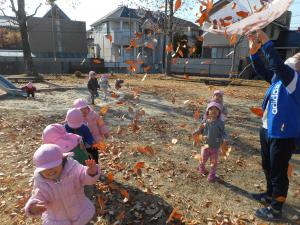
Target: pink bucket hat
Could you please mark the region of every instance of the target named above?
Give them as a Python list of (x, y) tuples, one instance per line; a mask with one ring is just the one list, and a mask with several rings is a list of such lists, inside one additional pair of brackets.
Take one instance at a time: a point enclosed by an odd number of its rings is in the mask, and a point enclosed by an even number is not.
[(82, 137), (78, 135), (71, 133), (67, 133), (64, 126), (60, 124), (51, 124), (46, 127), (43, 132), (42, 137), (43, 144), (54, 144), (58, 145), (61, 149), (63, 154), (64, 153), (68, 152), (73, 149), (82, 141)]
[(77, 109), (82, 109), (88, 107), (88, 104), (82, 99), (76, 99), (73, 103), (73, 107)]
[(215, 90), (213, 94), (213, 95), (217, 95), (218, 94), (223, 96), (224, 94), (224, 92), (220, 90)]
[(34, 154), (33, 159), (33, 161), (36, 167), (35, 171), (38, 172), (56, 167), (62, 164), (63, 156), (61, 148), (57, 145), (53, 144), (42, 144)]
[(93, 77), (97, 75), (96, 74), (95, 71), (90, 71), (89, 73), (89, 77)]
[(82, 113), (79, 109), (73, 108), (67, 111), (66, 119), (68, 126), (74, 129), (80, 128), (84, 123), (84, 119)]
[(25, 86), (30, 89), (34, 86), (33, 85), (32, 82), (30, 82)]
[(222, 105), (218, 104), (220, 103), (215, 102), (211, 102), (207, 105), (206, 112), (206, 114), (211, 107), (217, 107), (220, 111), (221, 113), (222, 111)]

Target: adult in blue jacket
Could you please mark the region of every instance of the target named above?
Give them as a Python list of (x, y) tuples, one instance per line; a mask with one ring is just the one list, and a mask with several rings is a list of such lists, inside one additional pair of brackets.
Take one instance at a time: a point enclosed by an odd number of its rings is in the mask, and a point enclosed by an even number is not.
[[(300, 55), (299, 53), (284, 62), (274, 47), (273, 42), (269, 40), (268, 36), (262, 31), (258, 31), (254, 34), (248, 36), (252, 64), (256, 72), (271, 84), (265, 95), (262, 106), (263, 110), (262, 127), (260, 130), (260, 135), (262, 166), (265, 174), (267, 186), (267, 192), (252, 195), (258, 201), (271, 205), (269, 207), (258, 209), (255, 215), (266, 220), (282, 220), (282, 207), (287, 196), (288, 191), (289, 181), (287, 173), (288, 169), (289, 161), (296, 146), (296, 141), (300, 136)], [(264, 56), (265, 60), (269, 65), (268, 70), (265, 66), (265, 63), (261, 60), (260, 56)]]

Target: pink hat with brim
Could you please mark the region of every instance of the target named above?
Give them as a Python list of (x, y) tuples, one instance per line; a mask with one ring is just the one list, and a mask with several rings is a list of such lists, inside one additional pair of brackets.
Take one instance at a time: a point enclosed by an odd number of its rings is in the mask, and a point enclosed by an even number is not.
[(29, 82), (26, 86), (26, 87), (30, 88), (34, 87), (33, 86), (32, 82)]
[(70, 151), (76, 147), (82, 140), (82, 137), (78, 135), (71, 133), (67, 133), (64, 126), (60, 124), (51, 124), (46, 127), (43, 132), (42, 136), (42, 140), (44, 144), (54, 144), (58, 145), (61, 149), (62, 153), (66, 153)]
[(52, 144), (42, 144), (34, 154), (33, 159), (33, 161), (36, 167), (35, 172), (40, 172), (45, 170), (54, 168), (62, 164), (63, 158), (64, 157), (72, 154), (69, 153), (63, 154), (61, 149), (58, 145)]
[(207, 105), (206, 112), (210, 109), (210, 108), (215, 107), (219, 109), (221, 112), (222, 110), (222, 105), (218, 104), (220, 103), (215, 102), (211, 102)]
[(88, 107), (89, 107), (87, 103), (82, 99), (76, 99), (73, 104), (73, 107), (77, 109), (82, 109)]
[(68, 126), (74, 129), (80, 128), (84, 123), (84, 119), (81, 111), (79, 110), (81, 109), (72, 108), (67, 111), (66, 119)]
[(224, 92), (220, 90), (215, 90), (213, 94), (215, 95), (218, 94), (223, 96), (224, 94)]

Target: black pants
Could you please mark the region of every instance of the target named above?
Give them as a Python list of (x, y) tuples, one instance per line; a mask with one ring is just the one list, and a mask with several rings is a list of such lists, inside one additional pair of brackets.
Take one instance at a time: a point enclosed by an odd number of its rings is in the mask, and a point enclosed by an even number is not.
[(97, 91), (98, 90), (93, 90), (89, 89), (89, 90), (91, 97), (92, 104), (94, 104), (94, 99), (97, 97), (99, 97), (99, 95)]
[(98, 150), (92, 148), (88, 148), (86, 149), (89, 154), (91, 155), (92, 159), (94, 159), (97, 165), (98, 163), (99, 165), (99, 155)]
[(31, 94), (33, 98), (34, 96), (34, 92), (27, 92), (27, 97), (30, 97)]
[(260, 134), (261, 152), (262, 162), (262, 166), (266, 177), (267, 185), (267, 192), (268, 196), (272, 197), (271, 207), (277, 210), (281, 210), (285, 199), (287, 196), (289, 184), (289, 181), (287, 173), (288, 169), (289, 161), (291, 158), (294, 147), (295, 149), (295, 144), (294, 139), (290, 138), (283, 139), (273, 138), (268, 138), (267, 130), (261, 127)]

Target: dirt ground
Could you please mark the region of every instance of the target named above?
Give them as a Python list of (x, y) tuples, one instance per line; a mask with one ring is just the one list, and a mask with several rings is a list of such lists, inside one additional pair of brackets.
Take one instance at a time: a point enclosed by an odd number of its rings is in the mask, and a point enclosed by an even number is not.
[[(263, 191), (265, 187), (264, 177), (261, 169), (258, 131), (261, 124), (260, 119), (249, 111), (251, 106), (259, 107), (268, 84), (260, 81), (245, 81), (239, 80), (232, 82), (239, 85), (219, 86), (209, 86), (199, 82), (199, 78), (167, 77), (160, 75), (147, 76), (142, 82), (143, 75), (117, 75), (126, 81), (121, 90), (125, 97), (121, 100), (109, 99), (108, 112), (103, 116), (111, 131), (111, 136), (106, 143), (106, 151), (101, 151), (100, 158), (103, 175), (98, 183), (94, 201), (97, 213), (91, 224), (142, 224), (146, 225), (179, 224), (270, 224), (255, 218), (254, 211), (262, 206), (250, 198), (250, 193)], [(85, 89), (87, 80), (66, 76), (35, 85), (41, 89), (46, 88), (73, 87), (72, 89), (50, 90), (37, 93), (36, 101), (9, 97), (0, 92), (0, 224), (28, 224), (32, 225), (40, 224), (40, 220), (26, 217), (23, 210), (24, 205), (30, 195), (33, 170), (32, 155), (41, 143), (41, 131), (49, 124), (63, 121), (67, 109), (76, 98), (88, 98), (88, 93)], [(198, 108), (202, 113), (215, 88), (225, 91), (225, 103), (229, 112), (226, 122), (226, 127), (232, 151), (225, 157), (221, 154), (217, 171), (218, 178), (215, 183), (210, 183), (197, 172), (198, 161), (194, 157), (200, 150), (200, 146), (194, 148), (191, 134), (200, 123), (194, 119), (194, 113)], [(284, 210), (285, 221), (279, 224), (300, 224), (300, 157), (295, 155), (291, 161), (293, 167), (288, 198)], [(138, 109), (141, 116), (133, 126), (131, 122)], [(95, 110), (99, 111), (102, 101), (97, 98)], [(109, 79), (112, 86), (116, 77)]]

